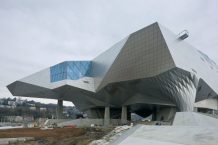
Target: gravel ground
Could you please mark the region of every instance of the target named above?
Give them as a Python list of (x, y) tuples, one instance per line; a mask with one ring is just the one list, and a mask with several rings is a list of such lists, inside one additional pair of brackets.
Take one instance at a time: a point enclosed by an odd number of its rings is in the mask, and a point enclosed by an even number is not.
[(21, 141), (13, 143), (10, 144), (14, 145), (86, 145), (90, 143), (91, 141), (96, 140), (101, 138), (113, 129), (114, 128), (59, 128), (44, 130), (42, 130), (38, 128), (18, 128), (20, 129), (16, 129), (2, 130), (0, 132), (0, 138), (7, 138), (26, 137), (33, 137), (33, 139), (25, 141)]

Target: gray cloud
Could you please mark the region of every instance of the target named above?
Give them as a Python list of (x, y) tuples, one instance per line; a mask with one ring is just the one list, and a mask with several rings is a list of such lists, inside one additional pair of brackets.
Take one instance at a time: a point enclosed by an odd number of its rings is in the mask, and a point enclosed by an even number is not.
[(7, 84), (46, 67), (50, 66), (65, 60), (91, 59), (127, 35), (147, 25), (157, 21), (169, 28), (174, 32), (178, 33), (184, 29), (188, 29), (190, 33), (190, 37), (186, 40), (197, 48), (204, 52), (216, 62), (218, 62), (217, 50), (218, 42), (216, 40), (218, 37), (218, 8), (218, 1), (214, 0), (207, 1), (205, 0), (167, 0), (163, 1), (155, 0), (118, 0), (94, 0), (90, 1), (86, 0), (66, 0), (62, 1), (52, 0), (19, 0), (15, 1), (11, 0), (0, 0), (0, 66), (1, 70), (0, 77), (0, 97), (12, 96), (5, 87)]

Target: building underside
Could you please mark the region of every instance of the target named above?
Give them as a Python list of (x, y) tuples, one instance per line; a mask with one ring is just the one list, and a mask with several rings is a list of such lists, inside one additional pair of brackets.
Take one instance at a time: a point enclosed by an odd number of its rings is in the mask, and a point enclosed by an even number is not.
[[(197, 108), (205, 108), (217, 110), (218, 74), (218, 66), (209, 57), (198, 50), (158, 23), (154, 23), (146, 27), (131, 34), (91, 61), (67, 61), (53, 66), (17, 81), (7, 86), (11, 93), (15, 96), (19, 96), (45, 98), (70, 101), (81, 111), (86, 112), (90, 118), (119, 118), (125, 120), (130, 118), (130, 113), (135, 113), (143, 117), (153, 114), (153, 120), (168, 120), (172, 118), (176, 111), (193, 111)], [(206, 100), (207, 103), (198, 103)], [(210, 102), (214, 103), (212, 109)]]

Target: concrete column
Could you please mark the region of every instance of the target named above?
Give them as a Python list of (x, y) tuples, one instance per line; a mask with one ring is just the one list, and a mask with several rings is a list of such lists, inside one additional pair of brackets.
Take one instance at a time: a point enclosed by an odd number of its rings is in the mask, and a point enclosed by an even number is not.
[(194, 107), (193, 112), (198, 112), (198, 108), (196, 107)]
[(57, 109), (57, 119), (62, 119), (63, 117), (63, 100), (58, 100)]
[(104, 125), (106, 126), (110, 125), (110, 107), (105, 107), (104, 120)]
[(215, 111), (216, 110), (212, 109), (212, 115), (215, 115)]
[(122, 106), (121, 119), (121, 124), (127, 124), (127, 106)]
[(152, 117), (152, 121), (157, 121), (157, 108), (155, 106), (153, 109)]

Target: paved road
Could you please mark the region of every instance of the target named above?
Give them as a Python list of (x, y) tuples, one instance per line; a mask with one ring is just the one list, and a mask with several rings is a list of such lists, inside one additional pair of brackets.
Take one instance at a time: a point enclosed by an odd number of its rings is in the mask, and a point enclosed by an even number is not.
[(117, 140), (110, 144), (113, 145), (218, 145), (218, 119), (215, 119), (201, 114), (190, 112), (182, 112), (177, 114), (176, 118), (174, 121), (173, 126), (160, 126), (142, 125), (138, 125), (134, 127), (128, 131), (123, 135), (120, 136)]

